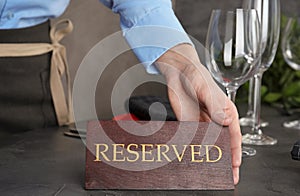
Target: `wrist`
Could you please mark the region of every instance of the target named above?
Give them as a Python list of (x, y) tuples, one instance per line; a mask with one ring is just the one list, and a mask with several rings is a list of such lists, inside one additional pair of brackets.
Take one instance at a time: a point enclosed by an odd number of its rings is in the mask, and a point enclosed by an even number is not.
[(180, 44), (170, 49), (159, 58), (158, 58), (156, 62), (155, 61), (156, 66), (162, 74), (166, 76), (166, 77), (172, 73), (173, 74), (176, 72), (181, 73), (189, 66), (193, 65), (200, 64), (200, 62), (198, 58), (198, 56), (194, 48), (189, 44)]

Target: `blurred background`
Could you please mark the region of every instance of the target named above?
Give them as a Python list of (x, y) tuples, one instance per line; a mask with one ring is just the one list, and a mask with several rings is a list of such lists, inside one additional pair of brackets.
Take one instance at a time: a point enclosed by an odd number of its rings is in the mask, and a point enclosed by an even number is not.
[[(70, 70), (72, 79), (74, 79), (77, 70), (84, 57), (93, 46), (106, 37), (120, 30), (119, 23), (119, 16), (111, 12), (111, 10), (102, 5), (98, 0), (71, 0), (71, 3), (64, 15), (57, 19), (66, 18), (71, 19), (74, 25), (74, 31), (63, 40), (67, 48)], [(188, 33), (199, 41), (204, 44), (210, 15), (212, 9), (221, 8), (230, 9), (241, 6), (241, 0), (182, 0), (175, 0), (175, 12), (181, 22)], [(112, 90), (117, 80), (124, 71), (133, 66), (140, 63), (131, 51), (128, 51), (114, 59), (106, 68), (98, 83), (95, 100), (97, 113), (100, 119), (111, 119), (113, 115), (111, 109), (111, 96)], [(160, 83), (154, 82), (147, 82), (137, 87), (133, 86), (129, 79), (121, 85), (124, 90), (133, 91), (133, 95), (158, 95), (164, 97), (166, 96), (166, 87)], [(281, 0), (282, 14), (289, 16), (299, 16), (300, 8), (300, 0)], [(137, 78), (153, 77), (153, 80), (163, 80), (162, 76), (158, 75), (153, 75), (149, 76), (144, 70), (141, 65), (140, 68), (134, 72), (132, 79)], [(125, 103), (120, 94), (120, 99), (117, 107), (124, 107)]]

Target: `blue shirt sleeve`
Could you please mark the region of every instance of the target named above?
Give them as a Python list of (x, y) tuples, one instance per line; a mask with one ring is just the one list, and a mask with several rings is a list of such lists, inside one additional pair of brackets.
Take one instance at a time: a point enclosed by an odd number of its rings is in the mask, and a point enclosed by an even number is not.
[(173, 12), (171, 0), (99, 0), (104, 4), (120, 15), (121, 28), (122, 28), (124, 36), (138, 58), (144, 65), (148, 73), (156, 74), (159, 73), (154, 64), (157, 59), (169, 49), (179, 44), (184, 43), (192, 44), (191, 41)]

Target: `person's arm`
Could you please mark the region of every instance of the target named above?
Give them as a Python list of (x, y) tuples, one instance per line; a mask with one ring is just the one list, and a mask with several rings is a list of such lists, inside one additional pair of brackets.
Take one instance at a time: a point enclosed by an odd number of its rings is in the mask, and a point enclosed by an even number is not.
[(155, 74), (159, 73), (154, 63), (157, 59), (169, 49), (181, 43), (187, 43), (192, 45), (191, 41), (176, 17), (172, 8), (172, 4), (170, 0), (99, 0), (104, 4), (120, 15), (120, 24), (125, 38), (137, 57), (144, 66), (148, 73)]
[(148, 73), (161, 73), (166, 77), (170, 102), (178, 120), (191, 121), (214, 121), (218, 123), (229, 127), (231, 138), (232, 160), (234, 183), (237, 184), (239, 180), (239, 169), (241, 162), (241, 135), (236, 107), (216, 84), (205, 67), (201, 63), (192, 43), (173, 12), (170, 0), (100, 0), (117, 13), (120, 14), (121, 27), (125, 38), (139, 59), (144, 65)]

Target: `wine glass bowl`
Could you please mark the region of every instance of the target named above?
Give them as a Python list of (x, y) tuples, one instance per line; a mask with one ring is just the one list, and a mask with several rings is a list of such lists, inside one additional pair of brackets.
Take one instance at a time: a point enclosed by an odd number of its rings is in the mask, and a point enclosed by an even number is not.
[(262, 51), (261, 59), (261, 63), (260, 67), (261, 71), (266, 71), (272, 64), (274, 60), (277, 49), (279, 39), (280, 27), (280, 0), (243, 0), (243, 9), (253, 9), (257, 10), (257, 14), (258, 14), (261, 25), (261, 53)]
[(208, 69), (214, 78), (228, 90), (228, 88), (232, 89), (236, 89), (254, 75), (257, 66), (255, 66), (259, 59), (260, 55), (260, 49), (259, 45), (260, 41), (260, 27), (257, 14), (255, 10), (248, 10), (238, 9), (235, 11), (231, 11), (213, 10), (211, 16), (206, 42), (206, 48), (208, 52), (206, 60)]
[[(287, 22), (282, 35), (281, 46), (282, 53), (285, 61), (292, 69), (300, 71), (300, 18), (288, 18)], [(291, 121), (283, 122), (283, 126), (287, 128), (292, 128), (300, 130), (300, 120), (295, 120)]]
[(294, 19), (296, 18), (288, 18), (287, 23), (282, 36), (281, 48), (284, 59), (289, 66), (295, 70), (300, 70), (300, 18)]

